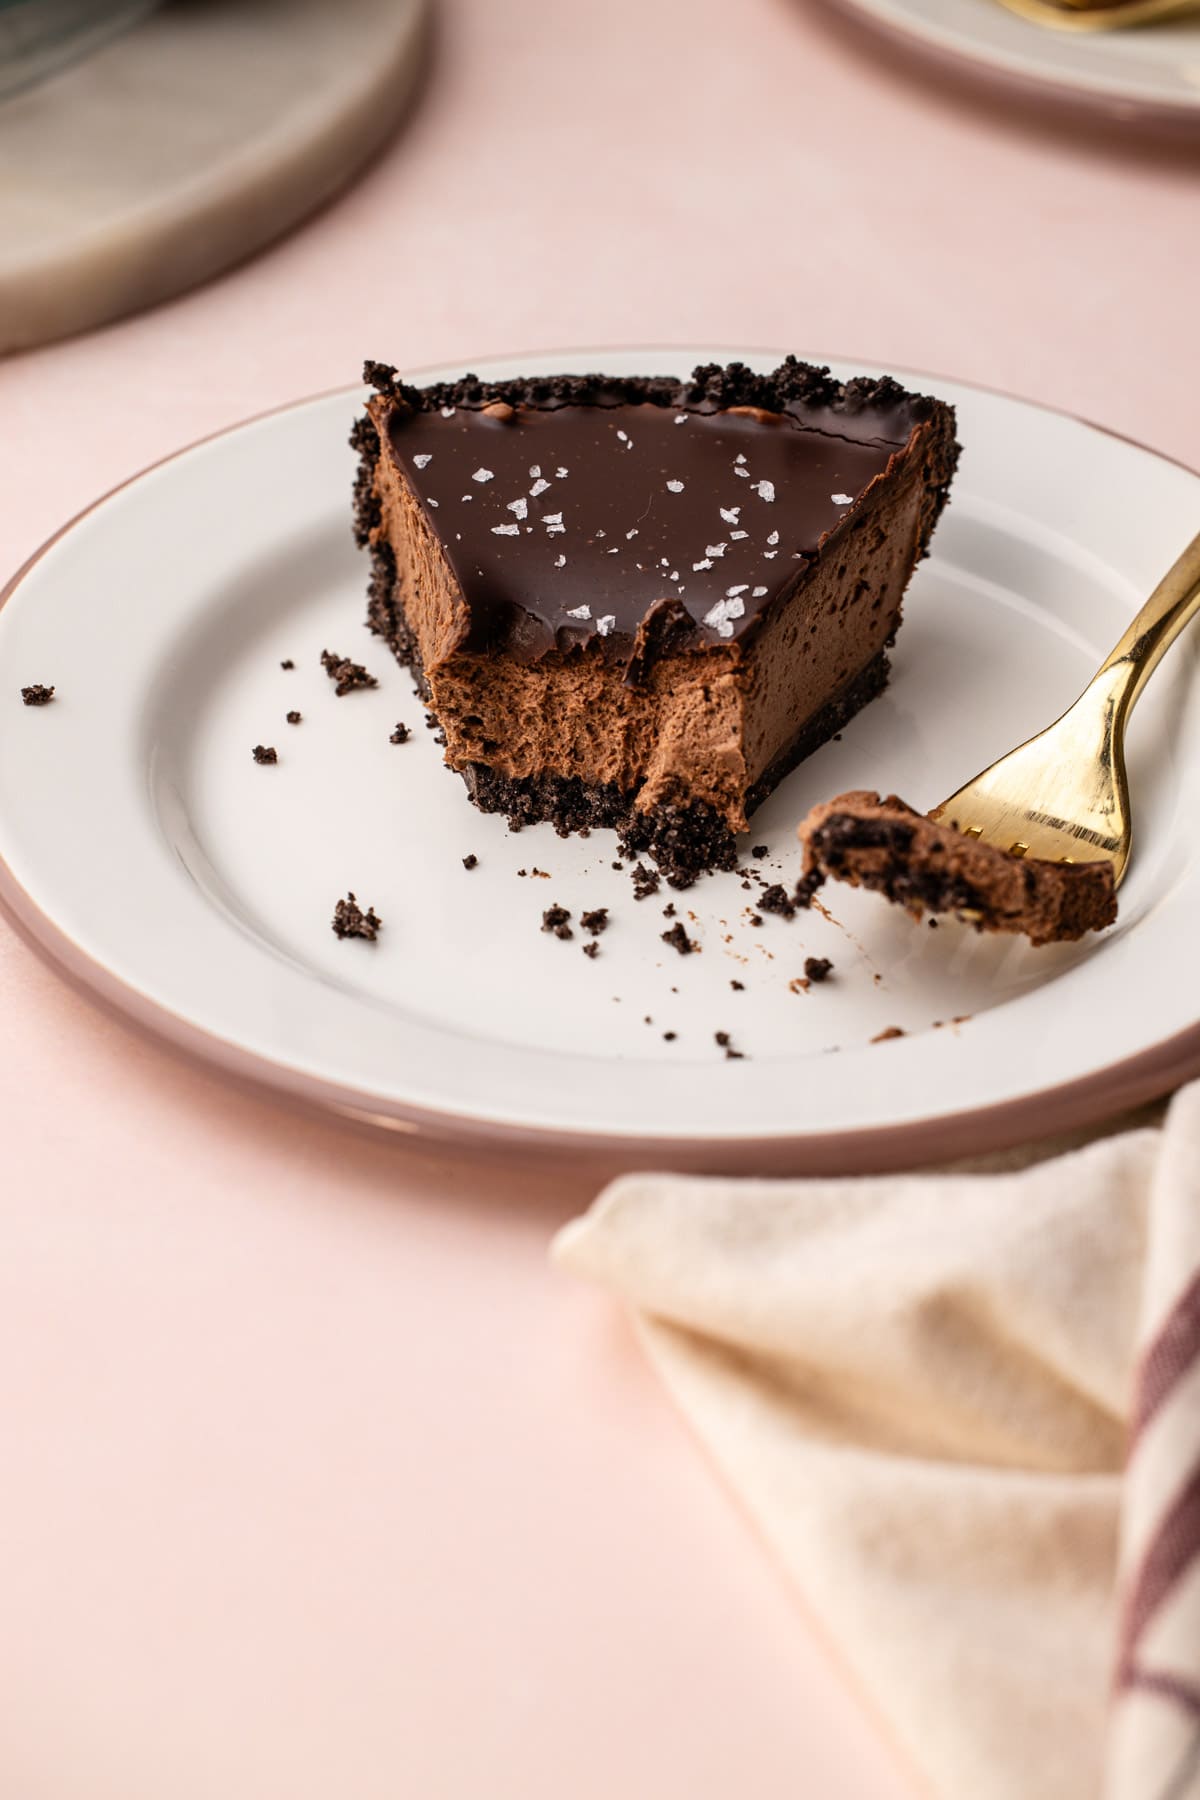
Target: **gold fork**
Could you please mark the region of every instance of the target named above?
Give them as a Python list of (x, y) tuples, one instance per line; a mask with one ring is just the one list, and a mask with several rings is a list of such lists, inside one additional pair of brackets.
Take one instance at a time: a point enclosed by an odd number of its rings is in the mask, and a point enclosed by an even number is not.
[(1165, 652), (1200, 609), (1200, 535), (1196, 536), (1165, 575), (1079, 699), (1059, 720), (996, 762), (928, 814), (1016, 855), (1066, 862), (1112, 858), (1116, 884), (1123, 879), (1130, 853), (1131, 825), (1123, 739), (1130, 713)]
[(1094, 32), (1145, 24), (1180, 16), (1196, 10), (1200, 0), (1112, 0), (1111, 4), (1100, 6), (1091, 5), (1082, 0), (1000, 0), (1007, 9), (1035, 23), (1066, 32)]

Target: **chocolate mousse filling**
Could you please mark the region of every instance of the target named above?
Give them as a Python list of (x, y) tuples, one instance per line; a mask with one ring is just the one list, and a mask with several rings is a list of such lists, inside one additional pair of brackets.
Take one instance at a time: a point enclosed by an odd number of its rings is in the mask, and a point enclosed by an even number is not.
[(356, 535), (372, 556), (368, 622), (412, 673), (446, 736), (446, 762), (461, 773), (476, 804), (522, 823), (549, 819), (560, 832), (614, 826), (630, 851), (649, 853), (676, 886), (736, 860), (734, 837), (772, 786), (884, 687), (904, 590), (944, 504), (957, 456), (952, 409), (885, 379), (840, 384), (822, 370), (790, 360), (766, 377), (738, 365), (698, 368), (691, 379), (578, 377), (409, 388), (386, 365), (366, 365), (375, 393), (351, 438), (361, 457), (355, 493)]
[(1079, 938), (1112, 923), (1118, 915), (1113, 866), (1108, 858), (1074, 864), (1020, 856), (928, 818), (894, 795), (883, 798), (874, 792), (852, 791), (814, 808), (800, 827), (806, 881), (827, 876), (875, 891), (919, 917), (926, 912), (953, 912), (982, 931), (1025, 934), (1034, 945)]

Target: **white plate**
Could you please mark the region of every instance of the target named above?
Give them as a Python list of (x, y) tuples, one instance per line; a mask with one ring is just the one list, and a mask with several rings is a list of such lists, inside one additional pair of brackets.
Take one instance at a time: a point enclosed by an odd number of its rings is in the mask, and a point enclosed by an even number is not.
[[(365, 1118), (454, 1136), (589, 1147), (629, 1162), (655, 1157), (717, 1166), (871, 1167), (1029, 1136), (1162, 1089), (1200, 1060), (1194, 969), (1200, 874), (1190, 823), (1200, 815), (1200, 700), (1193, 640), (1174, 651), (1136, 713), (1130, 755), (1138, 845), (1115, 928), (1083, 945), (1036, 950), (949, 924), (920, 929), (873, 897), (838, 891), (833, 913), (749, 923), (750, 893), (730, 874), (637, 904), (608, 832), (562, 842), (544, 825), (517, 834), (473, 809), (425, 729), (409, 678), (362, 628), (366, 565), (350, 544), (348, 430), (361, 396), (341, 391), (242, 425), (153, 468), (82, 515), (19, 575), (0, 614), (0, 878), (12, 913), (58, 964), (143, 1024), (228, 1069)], [(1200, 477), (1076, 420), (937, 378), (909, 378), (956, 403), (965, 450), (951, 505), (909, 593), (890, 688), (770, 797), (746, 842), (770, 845), (763, 869), (788, 882), (798, 874), (794, 824), (812, 802), (848, 786), (881, 786), (928, 805), (1068, 704), (1200, 518)], [(521, 358), (519, 368), (677, 369), (738, 352), (637, 350)], [(549, 904), (612, 909), (596, 960), (539, 929)], [(384, 917), (379, 943), (337, 942), (328, 925), (335, 900), (350, 888)], [(324, 646), (366, 660), (381, 688), (337, 699), (317, 660)], [(684, 959), (660, 940), (670, 897), (702, 951)], [(831, 956), (837, 973), (825, 986), (795, 991), (806, 955)], [(23, 708), (15, 689), (38, 680), (58, 686), (52, 707)], [(746, 1060), (726, 1061), (713, 1039), (728, 1030)], [(255, 767), (251, 746), (276, 744), (279, 766)], [(387, 741), (397, 718), (416, 728), (406, 746)], [(909, 1035), (871, 1045), (892, 1024)]]
[(945, 64), (971, 67), (976, 73), (1080, 105), (1111, 118), (1150, 121), (1193, 128), (1200, 126), (1200, 15), (1142, 28), (1083, 34), (1050, 30), (1013, 14), (995, 0), (837, 0), (844, 9), (879, 29), (904, 39)]

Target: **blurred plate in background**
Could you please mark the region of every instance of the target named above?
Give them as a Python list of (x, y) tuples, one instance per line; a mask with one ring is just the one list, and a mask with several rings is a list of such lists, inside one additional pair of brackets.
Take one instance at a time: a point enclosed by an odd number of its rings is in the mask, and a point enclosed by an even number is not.
[(906, 42), (958, 73), (970, 72), (1003, 84), (1066, 101), (1108, 118), (1200, 129), (1200, 14), (1163, 24), (1082, 36), (1046, 29), (1013, 14), (995, 0), (833, 0), (844, 12)]

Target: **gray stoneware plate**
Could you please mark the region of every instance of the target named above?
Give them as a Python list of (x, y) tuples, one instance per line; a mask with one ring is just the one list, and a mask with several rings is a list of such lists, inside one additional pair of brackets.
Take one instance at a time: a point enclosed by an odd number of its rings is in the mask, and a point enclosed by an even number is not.
[[(1151, 1097), (1200, 1068), (1193, 938), (1200, 907), (1200, 706), (1195, 637), (1175, 649), (1137, 712), (1129, 748), (1138, 840), (1116, 927), (1084, 944), (1036, 951), (949, 923), (930, 932), (866, 895), (837, 892), (830, 911), (752, 925), (739, 877), (719, 875), (674, 899), (700, 953), (683, 959), (661, 940), (667, 894), (637, 903), (607, 833), (562, 842), (544, 825), (512, 835), (501, 818), (480, 816), (441, 761), (407, 677), (362, 627), (366, 565), (350, 543), (348, 429), (362, 396), (348, 389), (256, 419), (166, 460), (97, 503), (40, 551), (7, 589), (0, 617), (0, 895), (24, 933), (63, 971), (142, 1027), (231, 1074), (380, 1125), (470, 1143), (593, 1152), (609, 1163), (822, 1171), (875, 1169), (978, 1151), (1078, 1125)], [(850, 786), (893, 788), (926, 806), (1069, 704), (1200, 517), (1200, 477), (1124, 440), (1027, 403), (931, 377), (904, 376), (956, 404), (964, 455), (950, 506), (909, 592), (889, 690), (778, 788), (756, 817), (749, 843), (769, 845), (764, 871), (785, 883), (797, 875), (796, 823), (812, 802)], [(568, 351), (475, 364), (490, 376), (584, 368), (682, 373), (699, 360), (778, 361), (777, 354), (703, 348)], [(550, 903), (612, 911), (595, 960), (539, 929)], [(338, 942), (328, 928), (334, 901), (350, 888), (386, 922), (378, 943)], [(338, 700), (317, 659), (325, 646), (367, 662), (381, 686)], [(834, 977), (806, 991), (798, 982), (806, 955), (831, 957)], [(54, 682), (53, 706), (23, 708), (18, 686)], [(255, 743), (278, 747), (277, 767), (254, 766)], [(728, 1032), (745, 1060), (726, 1060), (716, 1032)], [(415, 728), (407, 745), (388, 743), (397, 719)]]

